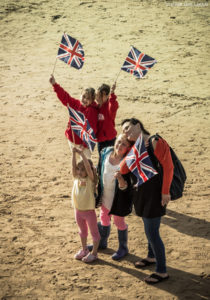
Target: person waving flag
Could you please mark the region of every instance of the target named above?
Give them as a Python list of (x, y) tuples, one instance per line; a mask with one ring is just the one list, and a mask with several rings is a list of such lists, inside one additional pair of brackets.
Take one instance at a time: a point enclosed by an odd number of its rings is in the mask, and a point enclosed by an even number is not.
[(133, 146), (130, 151), (127, 155), (125, 161), (129, 169), (137, 178), (137, 186), (139, 186), (151, 178), (155, 175), (159, 173), (155, 170), (150, 159), (144, 143), (143, 135), (141, 133), (140, 135)]
[(95, 136), (95, 134), (84, 114), (80, 112), (75, 110), (71, 107), (68, 104), (67, 108), (68, 107), (70, 118), (71, 127), (72, 131), (80, 137), (85, 143), (91, 151), (92, 152), (97, 142), (97, 140)]
[(64, 33), (58, 50), (57, 58), (58, 58), (63, 61), (70, 66), (75, 68), (77, 69), (81, 69), (84, 63), (84, 51), (82, 46), (80, 42), (74, 38)]
[(123, 70), (127, 72), (132, 74), (137, 77), (140, 78), (144, 77), (150, 68), (152, 68), (157, 61), (153, 58), (145, 54), (144, 54), (134, 47), (132, 46), (130, 51), (122, 67), (121, 66), (121, 70)]

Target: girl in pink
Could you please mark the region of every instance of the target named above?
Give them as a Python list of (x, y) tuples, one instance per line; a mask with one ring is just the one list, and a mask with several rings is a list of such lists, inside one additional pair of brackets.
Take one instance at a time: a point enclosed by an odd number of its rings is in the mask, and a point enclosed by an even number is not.
[[(98, 230), (96, 213), (95, 212), (95, 198), (94, 193), (95, 189), (96, 177), (95, 171), (91, 160), (88, 160), (83, 151), (83, 150), (73, 147), (72, 166), (72, 171), (74, 179), (72, 194), (72, 199), (73, 205), (75, 209), (75, 218), (77, 223), (80, 230), (79, 233), (81, 240), (82, 245), (82, 249), (77, 252), (74, 259), (82, 260), (83, 262), (90, 263), (97, 259), (97, 252), (100, 239), (100, 235)], [(93, 241), (93, 247), (92, 252), (89, 252), (87, 246), (88, 226), (91, 233)], [(76, 159), (76, 152), (80, 155), (82, 159), (77, 164)]]

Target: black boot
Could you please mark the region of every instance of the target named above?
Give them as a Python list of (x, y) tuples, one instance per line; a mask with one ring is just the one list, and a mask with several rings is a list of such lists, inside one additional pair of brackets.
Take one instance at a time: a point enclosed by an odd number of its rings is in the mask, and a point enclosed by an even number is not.
[(127, 239), (128, 241), (128, 231), (127, 229), (125, 230), (118, 230), (118, 237), (119, 243), (119, 247), (116, 253), (113, 254), (112, 257), (113, 260), (119, 260), (123, 258), (124, 256), (128, 254)]

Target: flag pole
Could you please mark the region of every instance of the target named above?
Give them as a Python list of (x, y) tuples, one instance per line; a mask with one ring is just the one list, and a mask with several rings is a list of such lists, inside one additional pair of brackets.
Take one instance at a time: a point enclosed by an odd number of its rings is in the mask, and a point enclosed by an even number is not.
[[(74, 133), (72, 129), (72, 125), (71, 127), (72, 137), (74, 145), (75, 145), (75, 138)], [(67, 108), (70, 109), (70, 107), (68, 103), (67, 104)], [(70, 123), (70, 125), (71, 125), (71, 124)]]
[(116, 78), (115, 83), (116, 84), (118, 78), (121, 71), (121, 68)]
[(56, 66), (57, 58), (57, 56), (56, 58), (53, 69), (52, 74), (53, 76), (55, 68)]

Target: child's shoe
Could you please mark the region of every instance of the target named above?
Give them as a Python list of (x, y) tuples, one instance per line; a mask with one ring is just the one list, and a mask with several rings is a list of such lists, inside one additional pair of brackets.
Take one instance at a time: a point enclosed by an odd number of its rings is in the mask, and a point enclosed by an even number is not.
[(84, 257), (82, 259), (83, 262), (87, 263), (91, 263), (98, 259), (98, 256), (96, 255), (92, 255), (94, 254), (90, 253), (88, 254)]
[(85, 250), (82, 249), (80, 250), (75, 254), (74, 258), (78, 260), (82, 260), (82, 258), (83, 258), (89, 254), (89, 252), (88, 248)]

